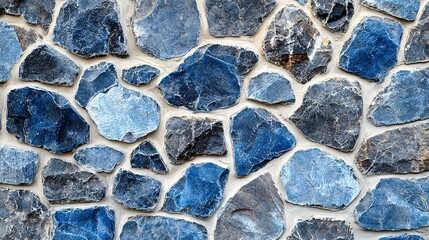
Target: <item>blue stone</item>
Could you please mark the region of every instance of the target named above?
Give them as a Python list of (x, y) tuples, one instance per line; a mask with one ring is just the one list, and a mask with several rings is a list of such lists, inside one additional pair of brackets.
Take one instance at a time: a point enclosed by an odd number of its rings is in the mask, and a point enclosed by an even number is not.
[(298, 1), (300, 4), (305, 5), (306, 4), (308, 0), (295, 0)]
[(76, 208), (63, 209), (55, 211), (53, 215), (53, 220), (54, 230), (52, 240), (79, 239), (113, 240), (115, 233), (115, 212), (108, 207), (100, 206), (93, 207), (84, 209)]
[(150, 212), (154, 210), (157, 204), (160, 195), (162, 184), (161, 182), (153, 178), (146, 176), (135, 174), (130, 171), (121, 169), (115, 177), (112, 194), (114, 200), (115, 200), (127, 208)]
[(266, 165), (273, 159), (278, 157), (290, 150), (296, 145), (295, 137), (290, 133), (286, 126), (281, 123), (276, 117), (264, 109), (256, 108), (246, 108), (233, 115), (231, 119), (231, 125), (230, 130), (234, 151), (234, 163), (237, 177), (243, 177), (262, 168)]
[(33, 151), (29, 151), (11, 147), (5, 146), (0, 146), (0, 183), (16, 185), (25, 184), (32, 184), (37, 171), (39, 160), (39, 156), (37, 152)]
[(379, 240), (426, 240), (426, 239), (417, 235), (412, 235), (404, 234), (406, 235), (395, 236), (385, 237), (379, 238)]
[(131, 164), (132, 168), (137, 168), (150, 169), (154, 172), (160, 174), (166, 174), (170, 171), (167, 166), (164, 162), (161, 156), (153, 145), (153, 143), (147, 140), (143, 142), (132, 151), (131, 156)]
[(7, 131), (14, 136), (20, 141), (33, 146), (43, 148), (55, 154), (61, 154), (70, 152), (89, 141), (89, 125), (75, 110), (67, 99), (59, 94), (36, 87), (23, 87), (25, 88), (14, 89), (9, 92), (7, 100)]
[(247, 98), (251, 99), (268, 104), (286, 103), (290, 104), (295, 102), (295, 97), (290, 82), (280, 74), (266, 72), (258, 75), (250, 80), (248, 88), (248, 94)]
[(376, 10), (390, 15), (398, 18), (407, 20), (408, 21), (412, 21), (416, 20), (416, 16), (420, 7), (420, 0), (405, 0), (407, 1), (401, 0), (362, 0), (361, 3), (363, 5)]
[(258, 56), (252, 51), (243, 48), (214, 44), (201, 47), (181, 64), (178, 69), (162, 79), (158, 86), (167, 102), (172, 105), (178, 107), (183, 107), (196, 112), (207, 112), (223, 108), (228, 108), (235, 104), (239, 98), (244, 75), (250, 71), (258, 61)]
[(124, 157), (124, 153), (122, 152), (107, 146), (96, 146), (94, 147), (90, 147), (81, 149), (74, 154), (74, 160), (81, 164), (93, 169), (99, 172), (105, 172), (109, 173), (113, 171), (115, 167), (123, 161)]
[(204, 163), (202, 164), (193, 164), (187, 169), (185, 173), (171, 188), (166, 195), (164, 204), (161, 210), (170, 213), (176, 213), (183, 212), (195, 217), (202, 219), (207, 219), (214, 214), (220, 205), (224, 195), (224, 189), (228, 178), (229, 170), (212, 163)]
[(150, 82), (160, 74), (160, 70), (151, 66), (147, 65), (139, 65), (141, 66), (136, 66), (131, 68), (123, 69), (122, 73), (122, 77), (124, 81), (130, 84), (135, 86), (139, 86), (150, 83)]
[(14, 27), (4, 22), (0, 21), (0, 79), (0, 83), (6, 81), (10, 77), (12, 68), (17, 62), (23, 52), (16, 32)]
[(302, 206), (319, 207), (324, 209), (335, 210), (343, 209), (350, 205), (355, 198), (359, 195), (361, 187), (353, 171), (352, 167), (348, 166), (345, 162), (317, 148), (303, 151), (297, 151), (287, 163), (282, 167), (281, 177), (286, 193), (285, 197), (288, 202)]
[(405, 63), (408, 64), (421, 62), (425, 62), (429, 61), (429, 44), (427, 44), (429, 37), (429, 4), (426, 5), (417, 25), (411, 28), (407, 42), (405, 48)]
[(375, 17), (366, 17), (354, 29), (350, 38), (346, 42), (343, 47), (340, 56), (339, 67), (346, 71), (359, 76), (371, 82), (382, 82), (389, 71), (397, 62), (397, 56), (403, 31), (401, 24), (399, 22), (385, 18)]
[(330, 218), (313, 218), (305, 220), (300, 220), (293, 229), (291, 235), (286, 240), (348, 240), (354, 240), (354, 235), (351, 227), (349, 223), (343, 220), (339, 220)]

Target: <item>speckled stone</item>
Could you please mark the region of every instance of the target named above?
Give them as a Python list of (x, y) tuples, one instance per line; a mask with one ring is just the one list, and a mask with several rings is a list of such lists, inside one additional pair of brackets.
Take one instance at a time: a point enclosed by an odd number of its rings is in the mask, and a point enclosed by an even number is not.
[(154, 147), (152, 141), (146, 140), (140, 144), (132, 151), (131, 156), (131, 164), (132, 168), (138, 168), (149, 169), (156, 173), (161, 174), (168, 174), (169, 170), (156, 148)]
[(150, 83), (150, 82), (160, 74), (160, 70), (154, 67), (147, 65), (141, 65), (133, 67), (124, 69), (123, 69), (122, 73), (122, 77), (124, 81), (130, 84), (135, 86), (139, 86)]
[(426, 4), (424, 11), (419, 19), (419, 23), (415, 26), (410, 28), (410, 32), (405, 48), (405, 64), (409, 64), (421, 62), (425, 62), (429, 61), (429, 43), (428, 45), (429, 39), (429, 4)]
[(22, 185), (20, 184), (28, 185), (32, 183), (35, 177), (37, 171), (40, 158), (37, 152), (29, 150), (25, 150), (12, 147), (4, 146), (0, 146), (0, 183), (15, 185)]
[(35, 31), (31, 29), (24, 28), (16, 26), (13, 26), (15, 30), (17, 36), (22, 50), (25, 51), (29, 46), (33, 44), (39, 39), (41, 39), (41, 35), (37, 35)]
[(291, 104), (295, 102), (295, 96), (289, 80), (279, 74), (266, 72), (258, 75), (250, 79), (248, 90), (248, 94), (247, 98), (268, 104), (273, 104), (282, 103)]
[(361, 4), (368, 7), (373, 9), (390, 15), (399, 18), (409, 21), (413, 21), (416, 20), (416, 16), (420, 6), (420, 0), (405, 0), (407, 1), (399, 0), (361, 0)]
[(350, 22), (354, 14), (354, 5), (353, 0), (311, 0), (311, 9), (314, 16), (322, 23), (325, 28), (333, 32), (340, 32), (344, 33), (348, 30)]
[(75, 153), (73, 157), (75, 161), (98, 172), (104, 172), (109, 173), (113, 171), (115, 167), (123, 161), (124, 157), (124, 153), (113, 148), (106, 146), (95, 146), (81, 149)]
[(13, 67), (18, 61), (23, 52), (15, 29), (13, 26), (1, 21), (0, 22), (0, 83), (7, 81), (11, 75), (11, 71)]
[(406, 235), (395, 236), (385, 237), (379, 238), (379, 240), (426, 240), (426, 239), (417, 235), (412, 235), (404, 234)]
[(328, 218), (311, 218), (313, 219), (303, 220), (299, 221), (294, 228), (291, 235), (286, 239), (289, 240), (330, 240), (334, 239), (343, 240), (354, 240), (354, 235), (350, 224), (346, 221)]

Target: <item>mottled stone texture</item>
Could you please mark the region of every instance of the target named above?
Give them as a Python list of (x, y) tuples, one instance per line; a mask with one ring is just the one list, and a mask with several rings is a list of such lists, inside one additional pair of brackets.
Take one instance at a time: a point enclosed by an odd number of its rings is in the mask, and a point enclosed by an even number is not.
[(150, 141), (146, 140), (134, 149), (131, 154), (131, 164), (132, 168), (138, 168), (149, 169), (156, 173), (161, 174), (168, 174), (169, 170), (158, 151), (157, 150)]
[(334, 239), (343, 240), (353, 240), (354, 236), (350, 224), (346, 221), (328, 218), (313, 218), (308, 220), (304, 220), (297, 223), (292, 232), (291, 236), (288, 237), (287, 240), (330, 240)]
[(331, 31), (336, 32), (340, 32), (344, 33), (348, 30), (350, 22), (354, 14), (354, 5), (353, 0), (311, 0), (312, 13), (313, 13), (315, 17), (321, 21), (324, 27)]
[(5, 146), (0, 146), (0, 183), (15, 185), (25, 184), (26, 185), (31, 184), (33, 181), (37, 171), (39, 162), (39, 156), (37, 152), (29, 150), (24, 150), (16, 148)]
[(92, 147), (81, 149), (75, 153), (73, 157), (75, 161), (76, 161), (80, 164), (84, 165), (97, 171), (98, 172), (104, 172), (109, 173), (113, 171), (115, 167), (123, 161), (124, 157), (124, 153), (122, 152), (107, 146), (96, 146)]
[(266, 72), (258, 75), (250, 79), (248, 90), (248, 94), (247, 98), (251, 99), (268, 104), (273, 104), (282, 103), (291, 104), (295, 102), (295, 96), (289, 80), (279, 74)]
[[(24, 28), (16, 26), (13, 26), (14, 28), (20, 44), (21, 48), (23, 51), (27, 49), (30, 45), (34, 44), (37, 40), (41, 38), (41, 35), (37, 35), (35, 31), (31, 29)], [(11, 49), (6, 49), (9, 50)]]
[(23, 49), (22, 49), (15, 29), (13, 26), (1, 21), (0, 22), (0, 83), (7, 81), (11, 74), (11, 70), (18, 60), (23, 53)]
[(130, 84), (135, 86), (139, 86), (150, 83), (150, 82), (160, 74), (160, 70), (151, 66), (147, 65), (139, 65), (141, 66), (130, 67), (132, 68), (123, 69), (122, 73), (122, 77), (124, 81)]
[(414, 21), (420, 6), (420, 0), (405, 0), (407, 1), (399, 0), (361, 0), (361, 4), (368, 7), (395, 17), (403, 19), (409, 21)]
[(429, 4), (426, 4), (424, 11), (419, 20), (419, 23), (415, 27), (411, 28), (407, 42), (405, 48), (405, 62), (408, 64), (421, 62), (425, 62), (429, 61), (429, 43), (428, 45), (429, 39)]
[(426, 240), (426, 239), (417, 235), (410, 235), (406, 234), (404, 235), (397, 236), (385, 237), (378, 239), (380, 240)]

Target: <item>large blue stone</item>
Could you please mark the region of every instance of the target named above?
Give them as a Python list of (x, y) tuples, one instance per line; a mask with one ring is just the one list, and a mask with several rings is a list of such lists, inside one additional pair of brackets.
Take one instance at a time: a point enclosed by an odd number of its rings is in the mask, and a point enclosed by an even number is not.
[(379, 240), (426, 240), (426, 239), (417, 235), (412, 235), (404, 234), (406, 235), (395, 236), (385, 237), (379, 238)]
[(33, 181), (37, 171), (39, 160), (39, 156), (37, 152), (33, 151), (28, 151), (16, 148), (4, 146), (0, 146), (0, 183), (10, 184), (14, 185), (27, 184), (31, 184)]
[(414, 21), (418, 12), (420, 5), (420, 0), (405, 0), (407, 1), (401, 0), (361, 0), (361, 4), (368, 7), (395, 17), (403, 19), (410, 21)]
[(124, 81), (130, 84), (135, 86), (139, 86), (150, 83), (150, 82), (160, 74), (160, 70), (151, 66), (147, 65), (139, 65), (141, 66), (130, 67), (132, 68), (123, 69), (122, 73), (122, 77)]
[(164, 162), (161, 156), (151, 142), (147, 140), (143, 142), (132, 151), (131, 156), (131, 164), (132, 168), (137, 168), (150, 169), (154, 172), (160, 174), (168, 174), (169, 170), (167, 166)]
[(285, 103), (290, 104), (295, 102), (295, 97), (290, 82), (286, 78), (279, 74), (266, 72), (252, 78), (249, 83), (248, 90), (248, 94), (247, 98), (250, 99), (269, 104)]
[(96, 146), (92, 147), (81, 149), (74, 154), (74, 159), (79, 163), (95, 170), (98, 172), (105, 172), (109, 173), (113, 171), (115, 167), (123, 161), (124, 157), (124, 153), (122, 152), (107, 146)]
[(16, 63), (24, 51), (21, 47), (17, 34), (14, 27), (4, 22), (0, 21), (0, 78), (0, 83), (6, 81), (10, 77), (12, 68)]

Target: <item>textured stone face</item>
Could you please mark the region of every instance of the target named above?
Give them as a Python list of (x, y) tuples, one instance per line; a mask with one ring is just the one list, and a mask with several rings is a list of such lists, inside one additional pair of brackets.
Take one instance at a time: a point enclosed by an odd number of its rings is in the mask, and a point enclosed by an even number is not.
[(14, 28), (20, 44), (21, 48), (23, 51), (27, 49), (30, 45), (34, 44), (37, 40), (41, 38), (41, 35), (36, 35), (36, 33), (34, 30), (30, 29), (22, 28), (17, 26), (13, 26)]
[(55, 154), (61, 154), (70, 152), (89, 141), (89, 126), (85, 120), (78, 114), (65, 97), (38, 87), (26, 87), (18, 89), (14, 89), (9, 92), (7, 100), (7, 131), (14, 136), (20, 141), (33, 146), (43, 148)]
[(39, 156), (37, 152), (33, 151), (28, 151), (6, 146), (0, 146), (0, 183), (15, 185), (26, 184), (30, 184), (33, 182), (35, 175), (37, 171), (39, 160)]
[(429, 4), (426, 4), (424, 11), (421, 17), (420, 17), (418, 25), (410, 29), (410, 33), (405, 47), (405, 61), (407, 64), (421, 62), (425, 62), (429, 61), (429, 44), (426, 43), (429, 41)]
[(245, 185), (227, 202), (225, 206), (218, 215), (216, 227), (214, 234), (214, 239), (279, 239), (283, 232), (285, 227), (284, 219), (284, 205), (276, 187), (269, 173), (259, 177)]
[(107, 146), (96, 146), (92, 147), (81, 149), (75, 153), (73, 157), (75, 161), (76, 161), (80, 164), (84, 165), (97, 171), (98, 172), (104, 172), (109, 173), (113, 171), (115, 167), (123, 161), (124, 157), (124, 153), (122, 152)]
[(267, 60), (288, 70), (295, 78), (299, 83), (307, 83), (315, 76), (326, 72), (327, 66), (331, 60), (332, 47), (329, 39), (321, 35), (319, 31), (314, 27), (312, 22), (308, 16), (300, 9), (293, 5), (288, 5), (276, 14), (274, 21), (270, 24), (263, 43), (263, 51)]
[(312, 0), (311, 2), (312, 12), (315, 17), (320, 20), (325, 28), (331, 31), (336, 32), (340, 32), (344, 33), (348, 30), (349, 24), (354, 14), (354, 5), (353, 0)]
[(378, 239), (381, 240), (425, 240), (424, 238), (417, 235), (410, 235), (404, 234), (406, 235), (397, 236), (385, 237)]
[(273, 0), (240, 0), (236, 1), (226, 0), (207, 0), (205, 2), (209, 31), (212, 35), (217, 37), (234, 36), (249, 36), (254, 35), (265, 18), (273, 9), (277, 1)]
[(248, 94), (247, 98), (250, 99), (265, 103), (270, 104), (284, 103), (291, 104), (295, 102), (295, 97), (290, 82), (280, 74), (266, 72), (258, 75), (250, 80), (248, 88)]
[(405, 1), (399, 0), (361, 0), (361, 4), (368, 7), (395, 17), (403, 19), (409, 21), (414, 21), (420, 6), (420, 0), (409, 0)]
[(223, 108), (228, 108), (236, 103), (240, 95), (241, 86), (243, 81), (243, 76), (247, 73), (254, 67), (258, 60), (257, 56), (253, 51), (246, 49), (237, 47), (214, 44), (201, 47), (181, 64), (178, 69), (162, 79), (158, 86), (167, 102), (172, 105), (178, 107), (183, 107), (196, 112), (207, 112)]
[(122, 77), (124, 81), (130, 84), (135, 86), (139, 86), (150, 83), (151, 81), (159, 75), (160, 71), (158, 69), (148, 65), (139, 65), (141, 66), (137, 66), (125, 69), (122, 72)]
[(305, 5), (307, 2), (307, 0), (295, 0), (298, 1), (300, 4)]
[(331, 79), (326, 81), (310, 86), (306, 93), (302, 104), (298, 110), (290, 117), (291, 121), (295, 123), (299, 130), (303, 133), (305, 137), (311, 141), (325, 145), (345, 152), (351, 152), (354, 148), (356, 142), (360, 132), (360, 127), (362, 115), (363, 103), (360, 84), (356, 82), (350, 82), (344, 79)]
[(131, 164), (132, 168), (138, 168), (149, 169), (156, 173), (161, 174), (168, 174), (169, 170), (167, 166), (164, 162), (161, 156), (151, 142), (147, 140), (143, 142), (136, 148), (135, 148), (131, 154)]
[(312, 219), (300, 221), (296, 225), (292, 231), (292, 234), (286, 239), (291, 240), (309, 240), (332, 239), (351, 240), (355, 239), (353, 233), (349, 223), (345, 221), (328, 218), (312, 218)]
[(0, 21), (0, 83), (4, 82), (10, 77), (12, 68), (16, 63), (24, 51), (21, 47), (16, 31), (14, 27), (4, 22)]
[(290, 150), (295, 146), (296, 142), (295, 138), (283, 124), (274, 116), (266, 110), (258, 108), (245, 108), (232, 116), (231, 121), (230, 133), (234, 150), (234, 163), (237, 177), (243, 177), (262, 168), (273, 159), (278, 157)]
[(136, 44), (148, 55), (165, 60), (185, 55), (189, 51), (198, 44), (200, 32), (200, 23), (199, 14), (195, 0), (185, 0), (181, 1), (167, 0), (160, 1), (148, 0), (136, 0), (135, 13), (133, 19), (133, 31), (136, 38)]

